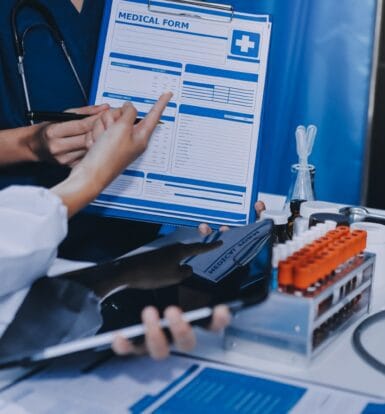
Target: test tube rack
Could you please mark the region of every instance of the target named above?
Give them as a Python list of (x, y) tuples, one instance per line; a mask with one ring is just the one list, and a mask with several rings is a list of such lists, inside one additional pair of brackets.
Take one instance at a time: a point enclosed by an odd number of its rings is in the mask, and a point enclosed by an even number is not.
[(289, 362), (308, 363), (344, 331), (369, 310), (372, 280), (376, 255), (364, 251), (366, 244), (366, 231), (350, 231), (348, 227), (337, 227), (291, 255), (287, 259), (280, 262), (278, 271), (279, 289), (271, 292), (267, 300), (259, 305), (243, 310), (236, 314), (231, 324), (226, 331), (224, 342), (225, 348), (255, 356)]

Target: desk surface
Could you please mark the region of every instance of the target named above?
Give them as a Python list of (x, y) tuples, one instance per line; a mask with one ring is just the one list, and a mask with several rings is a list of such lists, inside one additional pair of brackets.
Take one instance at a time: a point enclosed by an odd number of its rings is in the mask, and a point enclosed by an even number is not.
[[(375, 396), (385, 398), (385, 375), (378, 372), (365, 363), (355, 352), (351, 343), (351, 338), (354, 327), (351, 327), (332, 343), (306, 367), (301, 367), (274, 361), (274, 350), (271, 360), (262, 359), (232, 350), (223, 350), (223, 339), (217, 335), (199, 330), (198, 335), (198, 346), (190, 355), (228, 364), (233, 364), (245, 368), (258, 370), (262, 372), (284, 376), (294, 379), (298, 379)], [(385, 361), (385, 321), (367, 331), (364, 337), (369, 349), (381, 360)]]
[[(197, 347), (188, 355), (221, 363), (228, 364), (269, 374), (325, 385), (378, 397), (385, 398), (385, 376), (368, 366), (354, 351), (351, 344), (351, 336), (354, 326), (345, 332), (307, 366), (301, 367), (273, 361), (251, 356), (232, 350), (224, 350), (223, 345), (223, 336), (205, 331), (201, 329), (196, 330), (198, 342)], [(370, 351), (375, 353), (378, 358), (385, 361), (385, 321), (370, 328), (364, 336), (365, 344), (367, 344)], [(0, 390), (4, 387), (26, 374), (29, 370), (21, 369), (0, 371)]]
[[(365, 363), (355, 352), (351, 343), (351, 338), (354, 326), (343, 333), (306, 367), (291, 365), (274, 361), (274, 356), (269, 360), (251, 356), (234, 350), (223, 350), (223, 338), (219, 335), (206, 332), (200, 329), (197, 330), (198, 344), (194, 351), (188, 354), (201, 358), (254, 370), (269, 374), (275, 374), (289, 378), (302, 380), (366, 394), (378, 397), (385, 398), (385, 376), (375, 370)], [(364, 336), (365, 343), (370, 351), (374, 353), (381, 360), (385, 361), (385, 322), (374, 325)], [(0, 371), (0, 389), (24, 374), (25, 370), (19, 370)], [(385, 214), (383, 211), (376, 210), (372, 212)]]

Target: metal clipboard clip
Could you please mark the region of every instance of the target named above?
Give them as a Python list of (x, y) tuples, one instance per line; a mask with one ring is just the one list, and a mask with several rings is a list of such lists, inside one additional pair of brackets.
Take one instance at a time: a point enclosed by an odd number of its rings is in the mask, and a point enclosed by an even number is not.
[[(162, 0), (161, 2), (157, 0), (148, 0), (148, 8), (149, 12), (166, 14), (171, 15), (176, 15), (186, 17), (199, 18), (205, 20), (217, 21), (230, 23), (234, 16), (234, 9), (232, 5), (213, 3), (203, 1), (189, 0)], [(172, 10), (172, 6), (169, 6), (164, 3), (174, 4), (174, 11)]]

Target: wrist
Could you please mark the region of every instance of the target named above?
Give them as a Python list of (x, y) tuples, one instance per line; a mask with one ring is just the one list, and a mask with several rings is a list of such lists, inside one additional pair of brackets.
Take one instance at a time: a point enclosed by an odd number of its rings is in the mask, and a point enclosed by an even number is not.
[(68, 217), (72, 216), (85, 207), (97, 197), (101, 189), (93, 182), (92, 177), (87, 176), (85, 171), (81, 168), (75, 168), (66, 179), (51, 189), (51, 191), (61, 198), (63, 203), (65, 204), (68, 210)]
[(37, 145), (36, 144), (37, 138), (41, 127), (38, 125), (34, 126), (24, 127), (0, 131), (0, 142), (3, 150), (0, 153), (0, 164), (3, 165), (11, 164), (19, 162), (38, 161), (40, 160), (38, 153), (36, 150)]
[(104, 188), (104, 185), (96, 178), (94, 174), (90, 171), (80, 162), (79, 164), (72, 169), (70, 174), (67, 179), (73, 186), (82, 190), (91, 201), (97, 197)]
[(39, 161), (40, 159), (39, 152), (40, 154), (39, 141), (39, 137), (41, 129), (41, 125), (33, 125), (26, 127), (20, 128), (19, 143), (21, 149), (22, 149), (25, 158), (24, 161)]

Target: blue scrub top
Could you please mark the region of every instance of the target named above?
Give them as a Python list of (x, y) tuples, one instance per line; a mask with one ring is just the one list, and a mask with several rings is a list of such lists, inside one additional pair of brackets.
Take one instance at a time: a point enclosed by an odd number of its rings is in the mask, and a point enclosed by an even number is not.
[[(29, 32), (25, 39), (25, 68), (28, 86), (30, 91), (31, 106), (33, 110), (45, 110), (58, 111), (73, 107), (84, 106), (86, 103), (60, 48), (55, 42), (47, 29), (40, 27)], [(105, 0), (85, 0), (81, 14), (76, 10), (70, 0), (39, 0), (51, 11), (62, 34), (86, 92), (89, 93), (91, 83), (99, 30)], [(25, 112), (25, 101), (20, 77), (17, 70), (16, 56), (13, 43), (10, 20), (11, 10), (16, 0), (1, 2), (0, 11), (0, 129), (4, 129), (26, 125)], [(17, 22), (20, 33), (31, 25), (44, 22), (40, 14), (27, 7), (20, 11)]]

